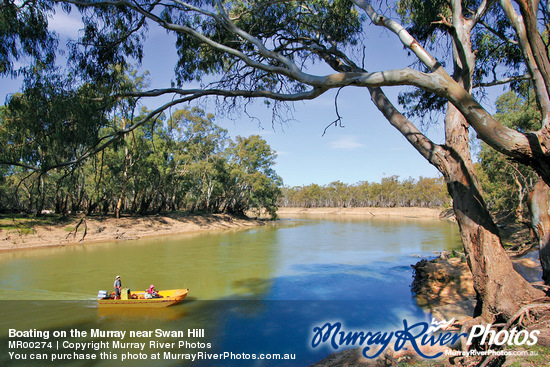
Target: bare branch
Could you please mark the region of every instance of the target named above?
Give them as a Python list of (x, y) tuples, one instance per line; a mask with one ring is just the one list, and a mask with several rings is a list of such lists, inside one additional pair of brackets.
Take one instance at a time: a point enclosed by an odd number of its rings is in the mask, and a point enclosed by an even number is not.
[[(429, 138), (416, 128), (416, 126), (398, 110), (388, 98), (381, 88), (377, 87), (369, 87), (368, 89), (372, 100), (375, 105), (389, 122), (393, 126), (403, 135), (416, 150), (432, 164), (439, 168), (444, 164), (441, 158), (443, 154), (441, 147), (433, 143)], [(350, 65), (344, 65), (337, 59), (336, 53), (321, 52), (321, 57), (336, 71), (343, 72), (351, 70), (357, 72), (367, 72), (363, 69), (352, 63)], [(325, 130), (333, 124), (339, 123), (342, 119), (338, 112), (337, 100), (335, 97), (335, 103), (338, 119), (325, 128)]]
[(478, 23), (487, 12), (496, 2), (496, 0), (483, 0), (478, 8), (476, 12), (470, 20), (472, 24), (471, 29)]
[(488, 30), (496, 36), (507, 43), (513, 45), (518, 45), (518, 42), (515, 40), (508, 37), (500, 32), (499, 32), (490, 26), (487, 22), (483, 21), (481, 21), (480, 24), (481, 24)]
[(405, 47), (409, 48), (420, 60), (423, 63), (432, 71), (434, 71), (440, 67), (439, 62), (421, 46), (415, 38), (411, 36), (409, 32), (402, 26), (398, 23), (386, 17), (379, 14), (374, 10), (369, 1), (361, 0), (352, 0), (355, 5), (364, 10), (375, 25), (383, 26), (397, 35)]
[(164, 89), (157, 89), (141, 92), (135, 92), (125, 93), (118, 96), (119, 98), (128, 97), (155, 97), (170, 94), (176, 94), (182, 96), (189, 96), (185, 98), (196, 99), (203, 96), (243, 97), (246, 98), (267, 98), (282, 101), (295, 101), (313, 99), (324, 93), (329, 88), (314, 88), (309, 91), (287, 94), (279, 93), (263, 90), (255, 90), (251, 91), (245, 90), (202, 89), (191, 89), (168, 88)]
[(268, 50), (266, 46), (259, 40), (243, 30), (239, 28), (231, 21), (224, 8), (220, 0), (216, 1), (217, 7), (220, 12), (223, 19), (223, 22), (228, 29), (229, 30), (245, 40), (255, 45), (258, 49), (261, 55), (278, 61), (285, 65), (296, 74), (301, 74), (301, 72), (297, 66), (289, 59), (285, 57), (278, 53)]
[(448, 28), (452, 28), (452, 23), (442, 14), (438, 14), (438, 16), (440, 20), (432, 22), (431, 24), (436, 24), (444, 26)]
[(325, 128), (323, 132), (322, 136), (324, 136), (329, 128), (334, 125), (335, 127), (339, 127), (337, 126), (343, 127), (342, 125), (342, 121), (343, 119), (339, 112), (338, 105), (338, 98), (342, 88), (338, 89), (337, 93), (334, 99), (335, 110), (337, 117), (337, 119), (332, 122), (327, 126)]
[(535, 92), (537, 95), (537, 99), (541, 105), (543, 113), (543, 126), (550, 124), (550, 96), (548, 92), (544, 78), (536, 62), (533, 50), (529, 41), (524, 23), (522, 17), (517, 14), (510, 0), (500, 0), (500, 4), (515, 31), (527, 66), (533, 78), (535, 85)]
[(508, 84), (512, 82), (532, 79), (531, 75), (530, 74), (526, 74), (524, 75), (518, 76), (514, 76), (497, 80), (494, 80), (490, 82), (482, 83), (477, 84), (472, 87), (474, 88), (487, 87), (501, 85)]

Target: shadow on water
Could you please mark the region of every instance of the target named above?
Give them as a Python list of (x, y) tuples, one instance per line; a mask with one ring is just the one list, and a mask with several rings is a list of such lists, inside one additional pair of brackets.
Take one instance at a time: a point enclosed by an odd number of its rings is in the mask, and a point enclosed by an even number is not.
[[(296, 354), (296, 359), (288, 366), (307, 365), (323, 358), (334, 351), (326, 346), (313, 349), (311, 345), (314, 327), (321, 327), (327, 322), (340, 322), (347, 331), (380, 331), (402, 326), (403, 318), (425, 319), (425, 314), (411, 304), (408, 275), (386, 278), (364, 266), (310, 264), (299, 268), (301, 274), (282, 276), (270, 279), (251, 278), (239, 280), (235, 286), (247, 289), (220, 300), (207, 301), (190, 298), (178, 305), (161, 309), (132, 309), (98, 308), (95, 302), (73, 301), (0, 301), (2, 312), (13, 317), (1, 321), (0, 348), (0, 365), (22, 365), (8, 354), (12, 349), (4, 350), (10, 340), (41, 340), (35, 339), (7, 338), (7, 329), (34, 330), (65, 331), (69, 337), (63, 338), (50, 337), (51, 341), (89, 343), (109, 340), (109, 345), (90, 344), (81, 353), (95, 354), (97, 359), (92, 365), (89, 361), (61, 360), (52, 364), (62, 366), (110, 366), (116, 363), (107, 356), (143, 353), (148, 359), (131, 361), (131, 366), (152, 365), (151, 356), (160, 353), (161, 359), (155, 361), (154, 366), (184, 366), (213, 365), (206, 360), (188, 361), (181, 355), (195, 352), (249, 354), (269, 353)], [(125, 338), (91, 337), (92, 330), (127, 332)], [(116, 342), (145, 343), (145, 350), (119, 349), (112, 343)], [(238, 361), (240, 365), (285, 366), (283, 361), (271, 362)], [(74, 349), (42, 350), (41, 353), (58, 354), (72, 354)], [(204, 338), (188, 336), (188, 330), (204, 329)], [(70, 337), (71, 329), (88, 332), (87, 337)], [(131, 331), (150, 332), (150, 337), (129, 337)], [(216, 361), (216, 365), (235, 366), (235, 361)], [(173, 343), (170, 347), (159, 348), (150, 342)], [(43, 365), (40, 361), (33, 362), (28, 360), (23, 365)], [(172, 337), (169, 332), (183, 332), (180, 337)], [(29, 353), (33, 350), (15, 350)], [(399, 299), (395, 294), (406, 295)], [(381, 270), (384, 264), (377, 264)]]
[[(278, 362), (239, 361), (238, 365), (284, 366), (308, 365), (333, 352), (327, 348), (310, 348), (313, 327), (320, 327), (329, 320), (338, 320), (349, 330), (379, 330), (383, 323), (400, 321), (395, 314), (390, 321), (379, 319), (372, 323), (367, 322), (374, 310), (370, 307), (365, 308), (365, 302), (349, 301), (304, 301), (227, 300), (223, 301), (194, 301), (164, 309), (109, 312), (95, 308), (84, 302), (70, 302), (60, 305), (58, 301), (44, 301), (36, 304), (31, 301), (3, 301), (2, 309), (23, 318), (26, 313), (48, 314), (53, 307), (64, 314), (64, 321), (58, 323), (51, 319), (50, 327), (43, 327), (38, 330), (49, 332), (49, 338), (10, 338), (4, 334), (0, 336), (0, 366), (20, 365), (37, 366), (46, 365), (40, 360), (30, 360), (30, 354), (41, 355), (47, 354), (50, 362), (53, 354), (58, 359), (68, 355), (71, 359), (62, 359), (47, 364), (58, 366), (98, 366), (123, 365), (142, 366), (152, 365), (152, 356), (159, 354), (160, 358), (154, 362), (155, 366), (179, 366), (212, 365), (212, 361), (202, 360), (193, 362), (185, 359), (184, 354), (199, 352), (244, 354), (279, 353), (295, 354), (297, 358), (290, 363)], [(39, 350), (28, 348), (9, 349), (9, 342), (15, 340), (52, 342), (53, 348), (44, 347)], [(11, 322), (8, 327), (20, 330), (33, 330), (32, 324)], [(124, 338), (91, 334), (109, 331), (125, 331)], [(79, 361), (74, 354), (95, 354), (96, 361)], [(147, 357), (120, 364), (121, 357), (135, 357), (140, 353)], [(215, 365), (235, 366), (235, 360), (216, 361)], [(75, 347), (62, 342), (85, 343), (85, 348), (77, 351)], [(127, 347), (125, 343), (145, 343), (143, 349)], [(204, 330), (204, 337), (194, 337), (188, 333), (195, 330)], [(71, 334), (71, 330), (86, 331), (87, 336)], [(24, 363), (8, 352), (26, 356)], [(132, 337), (130, 331), (139, 332), (147, 337)], [(54, 337), (54, 332), (64, 332), (67, 337)], [(389, 314), (380, 309), (379, 313), (387, 319)], [(169, 343), (167, 347), (159, 347), (159, 343)], [(118, 361), (111, 359), (116, 353)], [(59, 350), (55, 349), (58, 341), (60, 345)]]

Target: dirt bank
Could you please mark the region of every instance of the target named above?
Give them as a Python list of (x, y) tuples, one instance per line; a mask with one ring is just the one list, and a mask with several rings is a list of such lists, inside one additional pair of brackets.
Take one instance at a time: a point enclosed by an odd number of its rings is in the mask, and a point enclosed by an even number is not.
[(148, 237), (175, 235), (198, 231), (227, 230), (262, 225), (262, 221), (236, 218), (229, 215), (220, 214), (204, 215), (190, 215), (178, 213), (138, 217), (123, 217), (119, 219), (111, 217), (97, 216), (73, 218), (65, 220), (45, 220), (35, 221), (19, 218), (3, 218), (0, 224), (0, 251), (9, 251), (30, 249), (44, 247), (65, 246), (75, 244), (87, 244), (97, 242), (117, 241), (143, 238)]
[[(238, 218), (223, 214), (203, 215), (191, 215), (179, 213), (138, 217), (129, 216), (118, 219), (108, 216), (75, 217), (64, 220), (46, 217), (36, 221), (31, 218), (11, 218), (4, 216), (0, 221), (0, 251), (8, 251), (21, 250), (44, 247), (49, 247), (144, 238), (148, 237), (174, 235), (198, 231), (232, 229), (261, 225), (263, 222), (255, 220)], [(280, 208), (277, 214), (286, 217), (296, 214), (320, 214), (355, 215), (434, 219), (439, 218), (440, 210), (427, 208)]]
[(379, 216), (413, 218), (438, 219), (442, 211), (441, 209), (431, 208), (409, 207), (385, 208), (372, 207), (356, 208), (304, 208), (284, 207), (278, 209), (277, 214), (282, 216), (286, 216), (294, 214), (325, 214), (348, 215), (363, 215), (376, 217)]
[[(9, 251), (48, 247), (134, 239), (157, 236), (175, 235), (192, 232), (209, 230), (232, 229), (261, 225), (261, 221), (237, 218), (225, 214), (205, 215), (192, 215), (177, 213), (139, 217), (123, 217), (118, 219), (108, 216), (96, 216), (72, 218), (62, 220), (51, 218), (37, 220), (5, 217), (0, 220), (0, 251)], [(394, 217), (426, 219), (438, 219), (442, 210), (430, 208), (368, 208), (281, 208), (277, 211), (280, 216), (287, 217), (296, 214), (351, 215), (377, 217)]]
[(411, 289), (419, 306), (430, 311), (438, 320), (463, 319), (473, 315), (475, 304), (475, 292), (473, 286), (473, 282), (472, 275), (464, 259), (459, 257), (449, 258), (444, 256), (430, 261), (426, 260), (422, 260), (413, 266), (415, 272), (415, 276)]

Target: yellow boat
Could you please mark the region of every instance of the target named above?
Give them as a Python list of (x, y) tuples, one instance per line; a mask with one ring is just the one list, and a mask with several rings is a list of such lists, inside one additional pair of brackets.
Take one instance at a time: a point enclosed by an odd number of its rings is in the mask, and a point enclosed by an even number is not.
[(183, 289), (161, 290), (157, 292), (159, 298), (146, 298), (146, 292), (132, 292), (126, 288), (121, 289), (121, 295), (120, 299), (114, 299), (114, 294), (107, 294), (105, 290), (98, 293), (98, 305), (102, 307), (146, 307), (150, 308), (165, 307), (171, 306), (179, 303), (183, 301), (189, 292), (189, 289)]

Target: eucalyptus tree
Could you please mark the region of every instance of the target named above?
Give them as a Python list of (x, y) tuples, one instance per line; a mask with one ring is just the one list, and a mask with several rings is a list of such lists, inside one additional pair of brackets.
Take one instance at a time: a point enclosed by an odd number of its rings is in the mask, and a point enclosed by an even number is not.
[[(174, 85), (166, 88), (139, 92), (117, 91), (109, 97), (131, 96), (143, 98), (170, 95), (171, 100), (126, 128), (114, 132), (98, 145), (85, 151), (76, 161), (91, 154), (174, 105), (209, 95), (232, 99), (266, 98), (280, 102), (314, 99), (328, 91), (352, 86), (365, 88), (380, 111), (420, 154), (441, 171), (448, 185), (479, 300), (477, 313), (489, 319), (499, 315), (507, 319), (512, 317), (523, 304), (542, 295), (514, 271), (500, 243), (498, 231), (485, 206), (473, 168), (469, 151), (468, 131), (471, 126), (480, 138), (501, 153), (532, 167), (546, 184), (550, 184), (549, 146), (550, 84), (550, 63), (542, 34), (547, 28), (545, 5), (535, 0), (516, 0), (517, 8), (508, 0), (402, 2), (403, 9), (414, 9), (412, 13), (400, 12), (404, 16), (413, 17), (419, 5), (425, 2), (438, 19), (424, 19), (437, 27), (438, 35), (428, 29), (424, 34), (430, 37), (441, 35), (449, 39), (452, 51), (448, 68), (426, 48), (400, 23), (375, 11), (371, 0), (288, 0), (266, 1), (179, 0), (160, 2), (153, 0), (57, 0), (67, 11), (72, 3), (82, 15), (84, 27), (81, 39), (71, 44), (69, 59), (83, 80), (109, 80), (117, 76), (108, 65), (126, 63), (130, 57), (140, 60), (143, 54), (143, 38), (150, 27), (158, 27), (175, 35), (178, 60), (174, 68)], [(532, 81), (538, 103), (541, 107), (542, 125), (538, 131), (517, 131), (502, 124), (476, 99), (472, 91), (475, 83), (497, 84), (526, 78)], [(436, 144), (420, 131), (411, 120), (394, 105), (381, 88), (387, 86), (411, 86), (429, 94), (429, 98), (445, 108), (445, 144)], [(369, 22), (394, 34), (419, 64), (418, 68), (403, 67), (397, 70), (369, 71), (360, 61), (364, 34), (371, 29)], [(471, 36), (485, 34), (498, 39), (516, 55), (516, 69), (499, 68), (496, 61), (491, 73), (476, 73), (476, 51)], [(311, 65), (321, 61), (334, 70), (331, 74), (315, 73)], [(203, 87), (186, 89), (183, 84), (193, 80), (207, 80)], [(38, 0), (45, 12), (51, 11), (52, 1)], [(373, 50), (382, 58), (383, 50)]]
[[(476, 313), (488, 318), (500, 313), (506, 318), (512, 317), (520, 304), (536, 297), (538, 292), (525, 283), (513, 270), (500, 243), (498, 232), (486, 208), (470, 155), (469, 130), (471, 126), (484, 142), (513, 159), (530, 165), (548, 183), (547, 167), (548, 157), (544, 147), (547, 127), (543, 126), (537, 132), (513, 129), (499, 121), (482, 107), (475, 98), (474, 87), (518, 82), (532, 79), (535, 89), (540, 90), (543, 97), (545, 85), (531, 50), (541, 37), (538, 31), (528, 40), (522, 21), (527, 18), (518, 15), (509, 1), (482, 1), (478, 2), (405, 0), (400, 2), (400, 15), (409, 26), (412, 51), (421, 42), (427, 47), (415, 52), (421, 62), (422, 78), (429, 78), (443, 89), (438, 92), (435, 88), (422, 86), (415, 82), (419, 88), (412, 93), (402, 94), (401, 101), (407, 103), (405, 115), (409, 116), (439, 109), (445, 111), (445, 144), (432, 151), (444, 153), (441, 159), (437, 158), (430, 161), (444, 174), (453, 202), (454, 210), (461, 228), (461, 234), (479, 300)], [(426, 49), (435, 50), (443, 38), (452, 52), (447, 54), (445, 60), (429, 59), (433, 56)], [(541, 246), (541, 262), (545, 273), (550, 272), (544, 257), (545, 252)], [(490, 258), (500, 262), (500, 266), (487, 266), (485, 258)], [(451, 66), (452, 75), (442, 71), (445, 61)], [(533, 9), (529, 6), (523, 10)]]
[(243, 215), (245, 211), (252, 208), (259, 211), (263, 208), (270, 214), (272, 218), (276, 218), (277, 200), (281, 192), (279, 187), (282, 185), (282, 179), (278, 176), (273, 168), (277, 155), (272, 150), (265, 140), (258, 135), (253, 135), (248, 137), (244, 137), (238, 136), (233, 144), (228, 148), (229, 172), (228, 180), (229, 186), (227, 191), (228, 197), (226, 208), (231, 212)]
[(215, 124), (214, 115), (195, 107), (196, 108), (186, 108), (175, 111), (168, 120), (168, 133), (174, 139), (175, 145), (172, 159), (183, 177), (183, 186), (186, 190), (185, 197), (190, 206), (191, 211), (199, 210), (216, 211), (213, 199), (221, 195), (222, 188), (219, 183), (222, 179), (225, 169), (225, 151), (229, 143), (228, 131)]
[[(90, 100), (97, 95), (96, 85), (86, 84), (77, 86), (59, 74), (43, 75), (40, 70), (25, 77), (24, 93), (14, 93), (0, 116), (0, 164), (16, 166), (29, 173), (27, 179), (36, 180), (29, 188), (31, 196), (31, 205), (37, 214), (41, 213), (45, 203), (45, 176), (50, 170), (59, 169), (60, 179), (70, 173), (64, 171), (68, 161), (75, 161), (86, 147), (96, 145), (100, 142), (99, 132), (107, 123), (106, 112), (110, 107), (108, 103)], [(68, 167), (70, 171), (75, 167)]]

